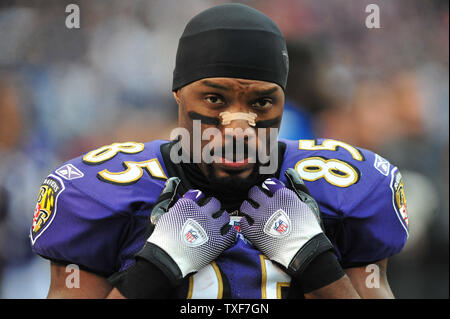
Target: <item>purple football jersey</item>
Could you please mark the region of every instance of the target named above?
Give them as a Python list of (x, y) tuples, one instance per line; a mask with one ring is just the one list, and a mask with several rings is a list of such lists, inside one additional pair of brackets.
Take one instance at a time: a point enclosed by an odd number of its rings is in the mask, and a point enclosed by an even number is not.
[[(165, 141), (155, 141), (147, 144), (135, 143), (119, 143), (103, 147), (71, 160), (60, 167), (47, 177), (40, 189), (33, 224), (30, 233), (33, 251), (42, 256), (53, 260), (74, 263), (93, 272), (106, 276), (126, 268), (133, 262), (133, 255), (142, 248), (145, 241), (145, 227), (150, 212), (164, 185), (165, 178), (164, 164), (158, 147)], [(59, 186), (59, 190), (55, 190), (46, 184), (54, 184)], [(74, 175), (73, 171), (80, 172)]]
[[(282, 173), (291, 166), (296, 169), (304, 181), (311, 194), (319, 204), (326, 232), (335, 247), (336, 253), (343, 267), (348, 267), (378, 261), (398, 253), (405, 245), (408, 235), (406, 208), (406, 200), (404, 196), (403, 184), (399, 170), (380, 156), (368, 150), (357, 148), (339, 141), (328, 139), (284, 141), (287, 145), (284, 160), (282, 166)], [(279, 179), (286, 183), (286, 179), (283, 174)], [(401, 192), (402, 199), (396, 200)]]
[[(161, 146), (169, 142), (160, 140), (147, 143), (116, 143), (99, 148), (67, 162), (59, 167), (45, 179), (40, 189), (30, 234), (33, 251), (45, 258), (66, 263), (74, 263), (83, 268), (106, 277), (126, 269), (134, 263), (134, 256), (144, 245), (146, 239), (146, 226), (151, 210), (159, 195), (169, 174), (161, 152)], [(368, 264), (391, 256), (399, 252), (405, 244), (408, 235), (406, 205), (403, 183), (398, 169), (380, 156), (364, 149), (359, 149), (342, 142), (328, 139), (295, 141), (281, 140), (286, 146), (279, 180), (286, 183), (284, 172), (289, 167), (297, 170), (320, 207), (326, 233), (334, 245), (337, 257), (344, 267)], [(290, 285), (290, 277), (258, 250), (238, 232), (236, 243), (220, 255), (217, 260), (190, 277), (175, 295), (182, 298), (278, 298), (285, 297)], [(234, 217), (231, 222), (239, 230), (239, 217)]]

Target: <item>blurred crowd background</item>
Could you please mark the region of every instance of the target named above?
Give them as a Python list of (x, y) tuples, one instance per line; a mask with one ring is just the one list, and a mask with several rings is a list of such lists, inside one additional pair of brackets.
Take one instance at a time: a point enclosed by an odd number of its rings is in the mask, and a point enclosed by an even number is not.
[[(44, 298), (49, 288), (49, 262), (32, 254), (28, 237), (39, 186), (48, 173), (66, 160), (103, 145), (123, 141), (146, 141), (168, 137), (172, 128), (176, 127), (177, 108), (171, 93), (172, 74), (178, 40), (187, 21), (205, 8), (228, 1), (184, 0), (108, 0), (44, 0), (0, 0), (0, 298)], [(327, 137), (342, 140), (353, 145), (375, 151), (400, 168), (404, 177), (409, 214), (410, 236), (404, 251), (390, 259), (388, 271), (391, 287), (397, 298), (448, 298), (449, 204), (449, 20), (447, 0), (320, 0), (255, 0), (242, 2), (265, 12), (280, 26), (288, 42), (290, 73), (281, 136), (289, 138)], [(66, 29), (66, 5), (70, 3), (79, 4), (81, 17), (79, 29)], [(367, 29), (366, 24), (366, 5), (376, 3), (380, 9), (380, 29)]]

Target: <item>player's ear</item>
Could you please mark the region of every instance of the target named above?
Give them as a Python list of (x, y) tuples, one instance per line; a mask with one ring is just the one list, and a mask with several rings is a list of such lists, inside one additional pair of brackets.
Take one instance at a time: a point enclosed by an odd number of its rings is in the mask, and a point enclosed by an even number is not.
[(175, 91), (173, 91), (173, 95), (178, 105), (180, 106), (181, 101), (180, 98), (180, 94), (181, 90), (179, 89)]

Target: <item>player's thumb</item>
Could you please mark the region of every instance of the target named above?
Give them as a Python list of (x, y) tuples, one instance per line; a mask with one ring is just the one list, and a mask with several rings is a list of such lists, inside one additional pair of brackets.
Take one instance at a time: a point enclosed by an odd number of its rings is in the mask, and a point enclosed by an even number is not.
[(158, 221), (162, 215), (166, 213), (175, 202), (176, 200), (178, 188), (181, 181), (178, 177), (170, 177), (165, 183), (164, 187), (159, 196), (150, 214), (150, 221), (148, 224), (147, 231), (149, 237), (152, 232)]
[(323, 223), (321, 219), (320, 209), (315, 199), (314, 199), (298, 173), (295, 169), (290, 168), (285, 171), (285, 175), (288, 181), (289, 188), (295, 192), (301, 201), (309, 206), (316, 217), (323, 230)]
[(299, 174), (296, 170), (292, 168), (288, 168), (285, 172), (285, 175), (287, 179), (289, 188), (295, 191), (300, 191), (310, 195), (310, 193)]

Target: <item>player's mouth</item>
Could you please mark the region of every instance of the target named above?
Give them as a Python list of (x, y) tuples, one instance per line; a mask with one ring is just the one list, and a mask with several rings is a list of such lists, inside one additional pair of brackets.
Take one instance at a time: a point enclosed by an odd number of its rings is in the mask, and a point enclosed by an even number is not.
[(254, 161), (253, 161), (249, 158), (248, 157), (238, 161), (236, 160), (231, 160), (224, 157), (216, 157), (215, 160), (216, 165), (219, 167), (230, 170), (244, 170), (248, 168), (252, 165)]

